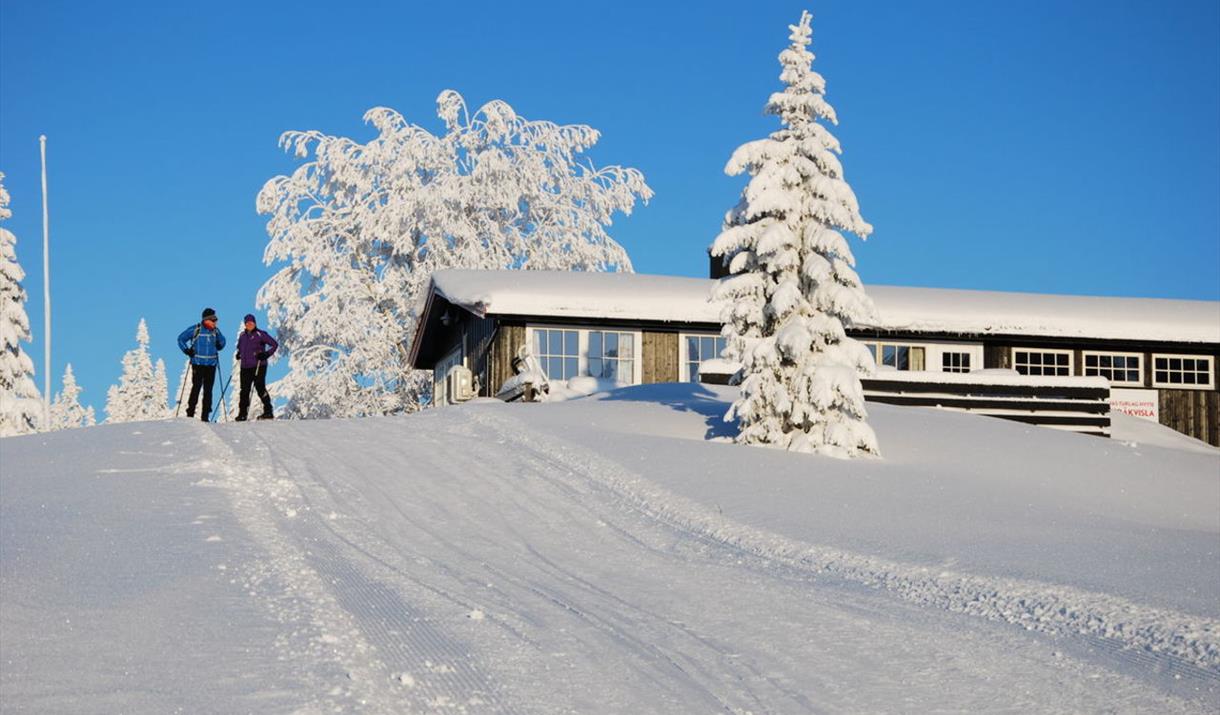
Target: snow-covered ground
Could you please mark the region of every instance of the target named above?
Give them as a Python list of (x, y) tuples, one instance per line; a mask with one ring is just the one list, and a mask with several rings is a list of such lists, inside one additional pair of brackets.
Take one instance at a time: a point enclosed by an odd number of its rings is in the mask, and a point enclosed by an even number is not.
[(816, 711), (1070, 711), (1215, 712), (1220, 706), (1220, 452), (1151, 424), (1118, 418), (1110, 441), (940, 410), (869, 405), (885, 459), (842, 461), (725, 444), (728, 388), (661, 384), (538, 406), (482, 401), (401, 418), (205, 425), (192, 421), (125, 424), (0, 440), (0, 709), (4, 712), (421, 712), (794, 713)]

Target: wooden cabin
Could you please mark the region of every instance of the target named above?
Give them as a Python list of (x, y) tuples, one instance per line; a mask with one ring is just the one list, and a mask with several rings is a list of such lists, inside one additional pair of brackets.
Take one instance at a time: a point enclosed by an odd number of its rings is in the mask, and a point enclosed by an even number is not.
[[(1220, 358), (1220, 302), (1069, 296), (869, 285), (867, 290), (877, 307), (878, 319), (847, 331), (871, 348), (881, 369), (877, 379), (902, 377), (902, 373), (966, 374), (1004, 368), (1054, 386), (1056, 378), (1104, 378), (1109, 384), (1110, 404), (1220, 447), (1220, 395), (1216, 369)], [(724, 347), (718, 307), (709, 300), (715, 280), (638, 274), (525, 271), (445, 270), (433, 276), (410, 353), (415, 368), (432, 370), (439, 382), (455, 364), (469, 368), (478, 379), (480, 395), (491, 396), (514, 374), (512, 360), (527, 342), (550, 381), (588, 375), (626, 385), (699, 380), (701, 362), (716, 358)]]

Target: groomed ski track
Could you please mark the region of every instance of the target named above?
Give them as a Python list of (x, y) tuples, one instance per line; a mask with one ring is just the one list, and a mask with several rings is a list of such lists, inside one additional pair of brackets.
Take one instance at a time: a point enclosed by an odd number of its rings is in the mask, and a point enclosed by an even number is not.
[(217, 478), (202, 483), (227, 491), (241, 525), (261, 548), (262, 557), (244, 565), (245, 587), (295, 634), (276, 643), (285, 661), (311, 663), (316, 674), (341, 673), (337, 683), (317, 682), (309, 708), (389, 712), (792, 712), (938, 709), (947, 701), (966, 711), (1191, 710), (1200, 704), (1149, 688), (1138, 673), (1214, 689), (1215, 673), (1178, 658), (1157, 656), (1096, 635), (1051, 638), (1008, 624), (902, 598), (885, 588), (774, 555), (782, 550), (720, 538), (703, 514), (682, 520), (683, 508), (641, 486), (636, 475), (584, 448), (532, 430), (512, 413), (492, 405), (475, 407), (399, 420), (258, 424), (251, 429), (199, 428), (208, 452), (222, 455)]
[[(871, 467), (709, 442), (704, 430), (720, 429), (723, 399), (672, 386), (615, 402), (527, 406), (481, 403), (393, 418), (212, 424), (187, 421), (121, 424), (3, 441), (0, 488), (0, 712), (548, 713), (1067, 712), (1214, 712), (1220, 701), (1219, 623), (1206, 595), (1215, 576), (1191, 568), (1216, 562), (1206, 552), (1213, 515), (1206, 502), (1215, 456), (1140, 452), (1121, 443), (1036, 430), (984, 418), (878, 406), (873, 419), (889, 434), (894, 456)], [(942, 487), (943, 514), (1015, 515), (1010, 524), (1043, 523), (987, 501), (1011, 482), (970, 455), (939, 479), (917, 469), (949, 470), (954, 455), (939, 443), (966, 432), (1009, 462), (1028, 444), (1064, 457), (1137, 472), (1084, 481), (1139, 489), (1142, 465), (1172, 465), (1186, 476), (1172, 483), (1192, 497), (1140, 512), (1087, 491), (1063, 512), (1083, 530), (1065, 559), (1049, 562), (1026, 542), (1019, 553), (1030, 562), (1057, 565), (1041, 579), (1002, 561), (1003, 549), (972, 550), (958, 537), (930, 564), (859, 526), (848, 534), (875, 536), (872, 552), (810, 541), (799, 534), (835, 533), (798, 528), (809, 500), (862, 517), (896, 518), (895, 503), (870, 496), (874, 467), (912, 485), (904, 495)], [(1100, 580), (1110, 566), (1071, 578), (1100, 535), (1117, 544), (1132, 568), (1148, 568), (1134, 549), (1152, 524), (1180, 524), (1167, 536), (1183, 555), (1149, 578)], [(1009, 532), (968, 523), (965, 533), (1016, 540)], [(1056, 518), (1057, 491), (1035, 508), (1039, 519)], [(865, 486), (841, 507), (835, 500), (845, 484)], [(910, 455), (919, 448), (935, 455), (918, 464)], [(927, 502), (909, 523), (925, 523)], [(1155, 587), (1165, 573), (1176, 585)]]

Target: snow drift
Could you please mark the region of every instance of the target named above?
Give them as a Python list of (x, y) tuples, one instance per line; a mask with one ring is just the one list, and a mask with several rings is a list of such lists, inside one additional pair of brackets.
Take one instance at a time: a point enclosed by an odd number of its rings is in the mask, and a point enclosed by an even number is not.
[(687, 384), (627, 388), (564, 402), (521, 406), (485, 401), (398, 418), (212, 425), (184, 421), (106, 426), (0, 440), (0, 702), (13, 711), (506, 712), (749, 712), (987, 710), (1213, 712), (1220, 702), (1220, 452), (1147, 423), (1116, 420), (1110, 441), (938, 410), (870, 405), (870, 421), (886, 444), (886, 459), (848, 462), (728, 444), (724, 415), (732, 390)]

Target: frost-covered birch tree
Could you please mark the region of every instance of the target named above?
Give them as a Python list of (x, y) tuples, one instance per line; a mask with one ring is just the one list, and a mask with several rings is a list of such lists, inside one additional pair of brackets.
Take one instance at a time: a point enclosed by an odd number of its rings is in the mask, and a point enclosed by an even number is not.
[(164, 419), (168, 416), (166, 376), (163, 362), (159, 361), (155, 369), (147, 349), (150, 341), (145, 319), (140, 319), (137, 331), (137, 347), (125, 354), (122, 360), (123, 370), (119, 384), (111, 386), (108, 391), (106, 410), (108, 423), (115, 423)]
[(281, 136), (281, 145), (306, 161), (291, 176), (277, 176), (266, 183), (256, 200), (259, 212), (269, 216), (265, 263), (280, 266), (258, 293), (289, 361), (289, 374), (273, 386), (274, 394), (287, 400), (285, 414), (298, 417), (353, 416), (407, 411), (416, 407), (427, 382), (405, 363), (420, 300), (433, 271), (453, 267), (492, 269), (632, 270), (626, 251), (605, 231), (616, 212), (630, 213), (636, 201), (653, 195), (639, 170), (617, 166), (597, 168), (582, 154), (599, 140), (599, 132), (587, 126), (526, 120), (503, 101), (491, 101), (472, 113), (459, 93), (446, 89), (436, 100), (445, 132), (437, 136), (387, 108), (373, 108), (364, 117), (379, 133), (367, 144), (314, 131), (292, 131)]
[(82, 391), (75, 379), (71, 364), (67, 364), (64, 375), (62, 389), (55, 397), (50, 406), (50, 421), (49, 430), (54, 431), (95, 425), (96, 420), (93, 407), (83, 407), (79, 401), (79, 396)]
[(861, 217), (856, 197), (843, 176), (839, 142), (821, 122), (837, 123), (835, 111), (825, 99), (825, 81), (812, 67), (810, 14), (806, 11), (790, 33), (791, 44), (779, 56), (783, 90), (772, 94), (764, 109), (779, 117), (782, 127), (766, 138), (744, 144), (735, 151), (725, 169), (730, 176), (746, 173), (751, 177), (737, 205), (727, 214), (723, 230), (713, 243), (712, 254), (723, 259), (731, 274), (720, 282), (714, 297), (725, 302), (722, 314), (727, 357), (742, 364), (736, 378), (742, 392), (725, 417), (740, 420), (739, 443), (775, 446), (841, 457), (879, 453), (874, 433), (868, 425), (860, 379), (875, 368), (869, 350), (845, 334), (845, 328), (875, 313), (855, 270), (852, 253), (841, 230), (866, 238), (873, 228)]
[[(0, 226), (0, 437), (35, 432), (42, 420), (42, 406), (39, 393), (34, 381), (34, 364), (20, 344), (31, 340), (28, 318), (25, 309), (26, 293), (21, 283), (25, 274), (16, 257), (16, 236), (6, 228)], [(7, 220), (12, 214), (8, 206), (10, 198), (3, 184), (4, 174), (0, 171), (0, 220)]]

